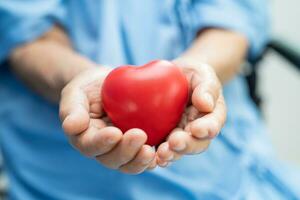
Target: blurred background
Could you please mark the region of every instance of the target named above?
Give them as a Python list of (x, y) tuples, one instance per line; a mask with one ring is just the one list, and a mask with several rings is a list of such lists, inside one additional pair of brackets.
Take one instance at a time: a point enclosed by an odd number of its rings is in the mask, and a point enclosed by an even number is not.
[[(269, 133), (275, 148), (276, 152), (280, 159), (300, 167), (300, 85), (300, 71), (293, 67), (286, 61), (279, 56), (278, 56), (276, 52), (270, 51), (266, 55), (259, 67), (258, 71), (259, 77), (259, 92), (262, 94), (263, 102), (262, 106)], [(272, 33), (273, 37), (281, 39), (300, 52), (300, 18), (299, 12), (300, 4), (300, 0), (272, 0), (270, 2), (272, 18)]]
[[(258, 89), (263, 101), (262, 106), (263, 113), (269, 132), (270, 137), (275, 148), (276, 153), (280, 159), (300, 168), (300, 84), (300, 70), (298, 70), (274, 51), (269, 51), (264, 58), (258, 69), (259, 80), (258, 81)], [(274, 38), (278, 38), (282, 40), (286, 43), (293, 46), (294, 49), (300, 51), (300, 15), (299, 11), (300, 5), (300, 0), (271, 0), (270, 3), (272, 19), (272, 34)], [(5, 190), (6, 184), (6, 180), (0, 176), (0, 199)]]

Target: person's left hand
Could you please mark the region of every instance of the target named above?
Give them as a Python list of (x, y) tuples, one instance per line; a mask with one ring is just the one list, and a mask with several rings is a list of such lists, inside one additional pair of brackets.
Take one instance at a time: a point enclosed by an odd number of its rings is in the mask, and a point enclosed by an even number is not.
[(166, 167), (169, 163), (178, 159), (182, 156), (185, 155), (199, 154), (207, 149), (212, 139), (219, 133), (225, 122), (226, 118), (226, 108), (222, 91), (222, 86), (213, 68), (205, 64), (197, 64), (192, 61), (188, 61), (184, 59), (178, 59), (173, 61), (182, 71), (186, 76), (189, 83), (189, 87), (190, 99), (182, 118), (177, 128), (173, 130), (165, 142), (158, 146), (156, 156), (156, 161), (159, 166)]

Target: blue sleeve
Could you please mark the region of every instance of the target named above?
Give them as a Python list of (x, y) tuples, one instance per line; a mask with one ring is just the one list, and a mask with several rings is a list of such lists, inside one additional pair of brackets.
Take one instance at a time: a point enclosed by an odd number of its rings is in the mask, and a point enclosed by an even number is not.
[(0, 0), (0, 65), (8, 57), (12, 50), (21, 44), (29, 42), (35, 40), (46, 32), (56, 23), (60, 23), (62, 21), (64, 13), (63, 4), (62, 6), (61, 0), (18, 0)]
[(248, 55), (249, 59), (257, 57), (261, 53), (269, 38), (269, 17), (268, 13), (267, 0), (193, 0), (189, 5), (182, 9), (190, 13), (191, 19), (186, 20), (189, 27), (193, 36), (200, 30), (204, 28), (211, 27), (215, 27), (222, 28), (235, 31), (241, 33), (247, 37), (249, 44), (249, 51)]

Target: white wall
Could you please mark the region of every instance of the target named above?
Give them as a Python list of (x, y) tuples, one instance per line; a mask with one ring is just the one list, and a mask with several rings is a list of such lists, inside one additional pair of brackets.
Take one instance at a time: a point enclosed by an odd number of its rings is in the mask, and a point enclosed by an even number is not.
[[(286, 62), (279, 57), (273, 52), (266, 57), (261, 67), (260, 76), (260, 89), (264, 96), (264, 105), (263, 107), (271, 138), (279, 157), (284, 160), (300, 167), (300, 71), (295, 70)], [(270, 0), (273, 24), (273, 35), (276, 37), (286, 38), (292, 42), (296, 46), (300, 49), (300, 0), (274, 0)]]

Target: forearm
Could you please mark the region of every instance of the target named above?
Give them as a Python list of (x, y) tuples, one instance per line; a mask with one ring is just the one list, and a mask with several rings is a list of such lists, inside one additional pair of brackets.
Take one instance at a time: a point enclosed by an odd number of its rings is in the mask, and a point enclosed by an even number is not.
[(224, 83), (228, 81), (236, 75), (240, 70), (240, 66), (244, 61), (247, 51), (248, 46), (246, 38), (240, 34), (224, 30), (214, 29), (209, 29), (200, 33), (190, 48), (182, 55), (180, 59), (185, 59), (195, 63), (206, 63), (212, 66), (215, 70), (218, 76), (222, 83)]
[(78, 73), (88, 68), (95, 66), (94, 63), (74, 52), (67, 37), (61, 29), (56, 27), (41, 38), (31, 43), (25, 45), (18, 48), (11, 54), (10, 59), (11, 66), (14, 72), (31, 88), (51, 101), (58, 102), (60, 94), (60, 92), (67, 82), (68, 82)]

